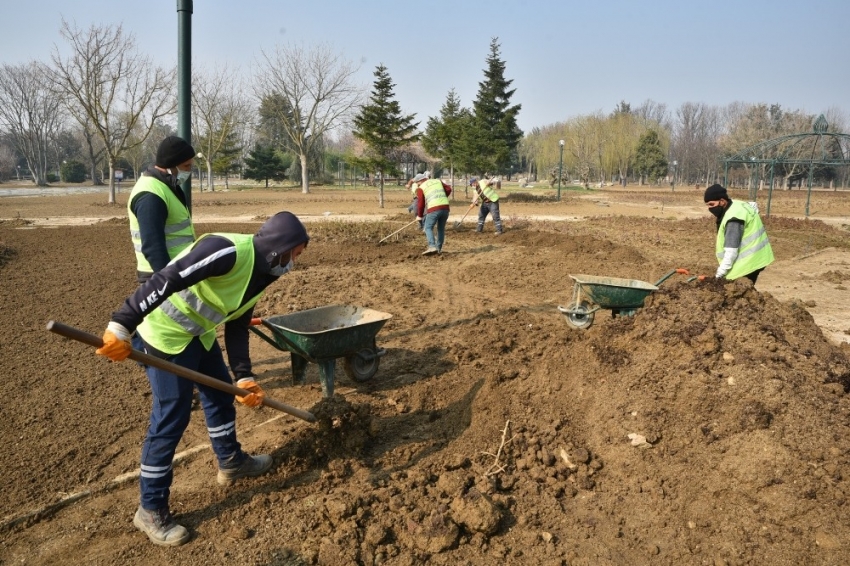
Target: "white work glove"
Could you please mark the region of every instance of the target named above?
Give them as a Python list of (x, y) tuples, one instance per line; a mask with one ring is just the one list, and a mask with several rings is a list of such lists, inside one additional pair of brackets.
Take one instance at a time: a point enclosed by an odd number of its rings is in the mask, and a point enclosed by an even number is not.
[(753, 209), (756, 214), (759, 214), (759, 207), (757, 202), (755, 201), (751, 201), (747, 203), (753, 208)]
[(724, 256), (716, 272), (715, 277), (719, 279), (725, 276), (731, 269), (738, 256), (738, 248), (724, 248)]

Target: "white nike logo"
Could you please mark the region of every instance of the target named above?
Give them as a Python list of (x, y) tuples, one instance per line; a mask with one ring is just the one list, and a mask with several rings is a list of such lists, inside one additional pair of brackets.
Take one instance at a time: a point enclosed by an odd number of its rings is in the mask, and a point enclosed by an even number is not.
[(168, 283), (166, 280), (166, 282), (162, 288), (163, 289), (157, 290), (157, 291), (160, 296), (162, 296), (167, 288)]

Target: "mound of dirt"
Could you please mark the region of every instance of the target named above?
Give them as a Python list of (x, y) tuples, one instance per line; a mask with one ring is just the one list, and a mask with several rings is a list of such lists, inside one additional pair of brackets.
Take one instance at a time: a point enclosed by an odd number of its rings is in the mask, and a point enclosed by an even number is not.
[[(149, 384), (135, 363), (110, 364), (81, 345), (45, 333), (44, 323), (52, 318), (97, 334), (112, 312), (135, 287), (133, 256), (126, 225), (117, 221), (58, 229), (0, 229), (8, 254), (0, 272), (0, 370), (4, 375), (1, 435), (9, 442), (1, 454), (0, 562), (35, 564), (77, 563), (168, 564), (433, 564), (482, 566), (493, 564), (845, 564), (850, 540), (847, 471), (850, 460), (850, 349), (829, 343), (801, 301), (782, 302), (748, 283), (666, 281), (632, 317), (614, 317), (603, 309), (586, 331), (570, 328), (556, 307), (570, 299), (571, 273), (603, 274), (652, 281), (672, 267), (701, 265), (705, 243), (710, 224), (618, 218), (527, 226), (494, 238), (490, 222), (484, 234), (452, 229), (442, 255), (423, 259), (424, 235), (412, 229), (386, 246), (375, 243), (410, 220), (405, 217), (350, 227), (334, 221), (310, 225), (311, 243), (293, 271), (270, 288), (255, 310), (264, 317), (333, 304), (353, 304), (393, 314), (375, 340), (386, 352), (372, 381), (348, 382), (337, 363), (336, 396), (322, 400), (316, 364), (308, 365), (306, 384), (292, 383), (289, 354), (252, 335), (251, 352), (257, 378), (270, 397), (313, 411), (318, 423), (308, 424), (269, 410), (238, 407), (237, 428), (245, 450), (272, 454), (275, 464), (270, 474), (223, 489), (215, 484), (215, 467), (202, 414), (195, 413), (180, 445), (171, 500), (176, 519), (191, 530), (193, 539), (181, 549), (154, 548), (131, 524), (139, 493), (135, 477), (150, 404)], [(771, 239), (800, 250), (799, 223), (773, 226)], [(831, 229), (817, 230), (819, 246), (841, 245)], [(253, 233), (256, 224), (215, 226), (216, 231)]]

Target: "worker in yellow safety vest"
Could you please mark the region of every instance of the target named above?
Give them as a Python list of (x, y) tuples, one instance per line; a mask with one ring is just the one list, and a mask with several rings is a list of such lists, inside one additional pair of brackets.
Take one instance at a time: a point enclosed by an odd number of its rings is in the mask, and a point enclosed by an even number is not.
[(704, 201), (709, 211), (716, 219), (717, 230), (715, 252), (719, 265), (714, 277), (732, 280), (742, 277), (748, 278), (755, 284), (760, 272), (774, 261), (774, 255), (764, 226), (759, 216), (757, 203), (734, 201), (729, 197), (726, 189), (717, 183), (705, 189)]
[[(131, 354), (130, 337), (137, 330), (146, 353), (229, 384), (232, 380), (216, 337), (217, 327), (224, 325), (225, 341), (232, 366), (233, 355), (248, 356), (248, 327), (256, 303), (266, 288), (293, 268), (295, 260), (307, 246), (309, 238), (303, 224), (290, 212), (280, 212), (265, 222), (255, 234), (209, 233), (200, 238), (136, 289), (112, 315), (97, 353), (114, 361), (124, 360)], [(190, 533), (171, 516), (169, 501), (175, 452), (190, 421), (193, 393), (197, 386), (211, 445), (218, 465), (217, 483), (225, 486), (243, 478), (259, 476), (270, 470), (273, 462), (270, 455), (248, 455), (237, 440), (235, 400), (252, 408), (263, 404), (264, 393), (253, 374), (238, 379), (237, 386), (250, 393), (237, 397), (206, 385), (197, 384), (159, 367), (145, 366), (152, 393), (152, 407), (146, 436), (142, 448), (140, 472), (140, 503), (132, 523), (156, 545), (177, 546), (189, 541)], [(231, 326), (241, 331), (231, 334)]]
[(428, 246), (423, 255), (441, 254), (445, 238), (445, 227), (450, 211), (449, 197), (452, 191), (452, 187), (444, 183), (439, 179), (428, 179), (420, 184), (416, 191), (417, 199), (417, 220), (424, 220), (424, 227)]
[(470, 185), (474, 187), (476, 194), (473, 200), (474, 204), (480, 201), (480, 206), (476, 231), (482, 233), (488, 213), (492, 215), (496, 236), (503, 234), (503, 227), (500, 215), (499, 196), (495, 189), (498, 184), (498, 180), (495, 177), (490, 179), (484, 178), (479, 180), (473, 177), (470, 181)]

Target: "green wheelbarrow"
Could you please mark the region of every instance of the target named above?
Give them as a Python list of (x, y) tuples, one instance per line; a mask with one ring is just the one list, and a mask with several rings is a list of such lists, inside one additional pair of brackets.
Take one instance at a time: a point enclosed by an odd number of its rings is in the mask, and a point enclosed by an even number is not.
[(659, 285), (675, 274), (689, 275), (688, 269), (672, 269), (654, 284), (638, 280), (596, 276), (579, 274), (570, 276), (574, 281), (571, 303), (568, 307), (558, 306), (558, 310), (563, 314), (569, 326), (578, 329), (587, 329), (592, 325), (596, 312), (603, 309), (611, 310), (613, 316), (633, 316), (638, 309), (644, 306), (644, 301), (649, 294), (657, 290)]
[[(334, 375), (336, 358), (344, 358), (343, 366), (346, 376), (357, 382), (369, 381), (377, 372), (380, 358), (386, 354), (386, 349), (376, 347), (376, 335), (392, 315), (363, 307), (343, 305), (331, 305), (284, 315), (252, 319), (249, 329), (278, 350), (291, 352), (293, 383), (303, 385), (306, 381), (306, 370), (308, 362), (316, 363), (319, 367), (323, 397), (330, 398), (334, 393)], [(271, 336), (260, 330), (261, 325), (270, 332)]]

